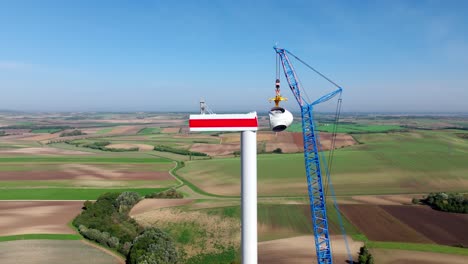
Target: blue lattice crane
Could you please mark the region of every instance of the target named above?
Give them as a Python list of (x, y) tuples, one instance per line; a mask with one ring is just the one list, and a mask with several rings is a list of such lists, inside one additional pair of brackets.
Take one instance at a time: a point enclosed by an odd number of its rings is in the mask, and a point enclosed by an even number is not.
[[(279, 102), (287, 100), (280, 95), (280, 64), (292, 92), (301, 109), (303, 139), (304, 145), (304, 151), (305, 167), (312, 221), (314, 233), (318, 264), (329, 264), (333, 263), (326, 203), (326, 197), (324, 185), (330, 183), (329, 173), (331, 168), (331, 160), (334, 148), (334, 139), (336, 135), (336, 125), (341, 107), (341, 98), (342, 88), (334, 82), (285, 49), (274, 47), (277, 57), (276, 96), (270, 100), (275, 102), (275, 106), (271, 111), (277, 111), (284, 108), (279, 107)], [(338, 101), (337, 112), (335, 119), (335, 129), (333, 136), (328, 165), (321, 151), (321, 147), (318, 133), (315, 128), (313, 112), (314, 106), (318, 105), (331, 99), (338, 95), (341, 97)], [(305, 65), (326, 80), (335, 86), (336, 90), (327, 94), (312, 102), (310, 102), (303, 97), (301, 93), (303, 91), (300, 82), (288, 55), (290, 55)], [(352, 261), (345, 235), (344, 236), (350, 260)], [(344, 230), (339, 213), (337, 210), (343, 233)], [(283, 130), (287, 127), (283, 126), (275, 131)], [(335, 198), (334, 200), (335, 209), (338, 209)], [(324, 176), (326, 176), (327, 181), (324, 181)]]

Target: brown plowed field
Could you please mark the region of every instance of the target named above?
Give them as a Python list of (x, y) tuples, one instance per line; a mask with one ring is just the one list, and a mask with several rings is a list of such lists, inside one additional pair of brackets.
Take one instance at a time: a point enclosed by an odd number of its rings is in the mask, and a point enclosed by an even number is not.
[[(258, 243), (259, 256), (258, 263), (263, 264), (303, 264), (317, 263), (313, 236), (300, 236), (298, 237), (294, 237), (263, 242)], [(334, 263), (345, 264), (347, 259), (346, 247), (343, 238), (340, 236), (331, 236), (331, 240), (333, 253), (333, 259)], [(357, 253), (363, 244), (361, 241), (354, 241), (350, 238), (348, 238), (350, 249), (350, 251), (354, 253), (353, 259), (357, 259)]]
[[(268, 152), (272, 151), (277, 148), (281, 148), (283, 152), (288, 153), (303, 152), (303, 137), (302, 133), (294, 132), (282, 132), (275, 135), (272, 140), (267, 141), (267, 145), (266, 150)], [(347, 134), (337, 134), (335, 141), (335, 148), (338, 148), (355, 145), (356, 143), (353, 137)], [(320, 132), (320, 139), (321, 145), (323, 150), (329, 150), (331, 147), (332, 133), (326, 133)]]
[(163, 128), (161, 132), (164, 133), (172, 134), (175, 133), (179, 133), (180, 131), (180, 127), (169, 127), (167, 128)]
[(424, 206), (404, 205), (383, 205), (357, 204), (344, 204), (339, 207), (346, 217), (363, 233), (371, 240), (378, 241), (412, 242), (415, 243), (434, 243), (448, 245), (454, 245), (459, 244), (468, 245), (468, 215), (440, 212)]
[(83, 201), (0, 201), (0, 236), (23, 234), (38, 234), (42, 233), (53, 234), (72, 234), (76, 232), (67, 225), (75, 216), (79, 214), (83, 205)]
[(106, 146), (105, 148), (112, 149), (127, 149), (138, 148), (140, 152), (141, 151), (152, 151), (154, 148), (154, 146), (146, 144), (130, 144), (121, 143), (117, 144), (111, 144)]
[(86, 164), (65, 164), (63, 165), (43, 165), (27, 166), (25, 171), (0, 171), (0, 181), (31, 180), (115, 180), (155, 180), (173, 180), (173, 178), (168, 171), (152, 171), (150, 167), (144, 167), (144, 165), (132, 166), (128, 165), (124, 166), (113, 165), (112, 167), (100, 165)]
[(35, 147), (33, 148), (24, 148), (9, 150), (1, 150), (0, 153), (1, 154), (15, 155), (19, 154), (30, 155), (53, 155), (57, 156), (68, 155), (88, 155), (91, 153), (87, 152), (72, 150), (67, 150), (50, 147)]
[(86, 179), (113, 180), (122, 180), (126, 181), (137, 180), (171, 180), (173, 179), (168, 172), (143, 172), (121, 171), (112, 175), (95, 173), (91, 171), (82, 170), (74, 172), (60, 171), (50, 171), (46, 172), (42, 171), (30, 171), (22, 172), (14, 171), (8, 172), (0, 171), (0, 181), (33, 180), (63, 180)]
[(463, 245), (468, 246), (468, 214), (459, 214), (437, 211), (425, 206), (393, 206), (389, 205), (380, 207), (391, 215), (410, 227), (439, 244), (450, 245), (462, 244)]
[(123, 264), (126, 262), (114, 253), (83, 240), (79, 241), (47, 240), (19, 240), (15, 241), (0, 242), (0, 256), (2, 264), (40, 264), (44, 263), (51, 264), (81, 264), (85, 263), (94, 264)]
[(190, 151), (199, 152), (205, 153), (211, 156), (215, 156), (232, 155), (234, 151), (239, 151), (241, 146), (237, 143), (223, 144), (214, 144), (198, 143), (194, 143), (190, 149)]
[(419, 233), (415, 230), (398, 220), (379, 206), (375, 205), (346, 204), (339, 207), (343, 213), (351, 222), (355, 226), (371, 240), (378, 241), (410, 242), (415, 243), (433, 243), (430, 239)]
[(108, 133), (105, 134), (108, 135), (119, 135), (117, 134), (130, 135), (137, 134), (141, 129), (145, 127), (146, 126), (139, 126), (133, 125), (135, 126), (118, 126), (113, 129)]

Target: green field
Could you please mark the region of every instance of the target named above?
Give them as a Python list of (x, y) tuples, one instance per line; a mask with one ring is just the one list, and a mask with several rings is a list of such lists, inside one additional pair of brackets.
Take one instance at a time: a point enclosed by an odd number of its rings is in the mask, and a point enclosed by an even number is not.
[(371, 248), (391, 249), (406, 250), (412, 251), (431, 252), (449, 254), (465, 255), (468, 256), (468, 248), (463, 248), (448, 246), (433, 244), (419, 244), (413, 243), (391, 242), (382, 242), (370, 241), (365, 243)]
[(49, 128), (45, 128), (41, 129), (34, 129), (30, 131), (33, 133), (54, 133), (62, 131), (63, 129), (52, 128), (48, 129)]
[(138, 135), (144, 135), (159, 134), (161, 132), (161, 128), (159, 127), (153, 127), (149, 128), (150, 127), (142, 129), (138, 133)]
[(38, 240), (42, 239), (47, 240), (80, 240), (83, 238), (79, 235), (73, 234), (24, 234), (22, 235), (1, 236), (0, 237), (0, 242), (10, 241), (21, 240)]
[[(468, 149), (468, 142), (456, 136), (454, 132), (448, 131), (430, 131), (360, 134), (354, 137), (363, 144), (336, 150), (332, 173), (332, 179), (337, 195), (381, 194), (422, 193), (438, 191), (465, 191), (468, 187), (468, 164), (466, 160)], [(307, 191), (303, 158), (303, 154), (264, 154), (258, 156), (258, 185), (259, 195), (279, 195), (284, 196), (305, 195)], [(240, 190), (240, 158), (229, 158), (186, 162), (186, 166), (177, 173), (207, 192), (224, 195), (238, 195)]]
[(131, 191), (136, 192), (143, 196), (151, 193), (163, 191), (168, 188), (117, 188), (119, 189), (113, 188), (17, 188), (3, 189), (0, 189), (0, 200), (94, 200), (103, 193), (110, 192), (118, 192)]
[[(339, 133), (348, 133), (352, 134), (367, 133), (379, 133), (399, 131), (406, 130), (403, 127), (395, 125), (384, 125), (362, 124), (353, 124), (345, 123), (343, 124), (338, 124), (336, 132)], [(319, 131), (332, 133), (334, 128), (333, 124), (329, 123), (321, 123), (315, 128)], [(286, 130), (292, 132), (302, 132), (302, 124), (297, 122), (292, 125)]]
[(110, 132), (115, 128), (113, 127), (106, 127), (108, 128), (104, 128), (97, 131), (96, 134), (105, 134)]

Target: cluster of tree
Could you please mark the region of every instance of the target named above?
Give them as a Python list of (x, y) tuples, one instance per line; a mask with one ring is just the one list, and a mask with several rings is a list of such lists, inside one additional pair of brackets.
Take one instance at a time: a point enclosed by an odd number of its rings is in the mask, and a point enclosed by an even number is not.
[(464, 139), (468, 139), (468, 133), (457, 133), (456, 135), (461, 138)]
[[(85, 226), (88, 233), (81, 233), (86, 237), (97, 242), (105, 246), (108, 246), (107, 242), (101, 243), (100, 235), (95, 232), (90, 230), (95, 229), (102, 233), (107, 233), (112, 237), (116, 237), (119, 241), (119, 248), (116, 249), (123, 254), (127, 254), (128, 243), (124, 248), (126, 242), (132, 243), (134, 238), (140, 234), (143, 230), (136, 222), (136, 221), (128, 216), (129, 209), (140, 200), (138, 193), (128, 192), (121, 193), (108, 193), (101, 195), (95, 203), (88, 201), (84, 202), (83, 212), (74, 219), (73, 224), (76, 227)], [(94, 232), (94, 235), (88, 235), (89, 232)], [(136, 202), (134, 198), (138, 196), (138, 200)]]
[[(264, 154), (268, 152), (265, 151), (265, 147), (264, 146), (257, 149), (257, 154)], [(270, 153), (280, 154), (284, 152), (282, 150), (281, 148), (277, 148), (275, 149)], [(234, 150), (233, 154), (236, 158), (237, 157), (241, 155), (241, 151), (235, 151)]]
[(105, 150), (105, 147), (111, 144), (111, 142), (107, 141), (97, 141), (92, 143), (80, 145), (83, 147), (85, 147), (93, 149)]
[(366, 246), (364, 244), (364, 246), (360, 248), (360, 250), (358, 258), (358, 264), (374, 264), (374, 258), (371, 254)]
[(127, 262), (131, 264), (174, 264), (179, 262), (179, 258), (177, 250), (173, 241), (169, 235), (157, 228), (151, 228), (145, 230), (142, 234), (135, 238), (133, 245), (128, 256)]
[(77, 136), (82, 135), (86, 135), (86, 133), (85, 133), (80, 130), (74, 130), (70, 132), (64, 132), (60, 134), (60, 137)]
[(281, 148), (276, 148), (276, 149), (271, 152), (273, 153), (280, 154), (284, 153), (283, 152)]
[(111, 144), (111, 142), (107, 141), (101, 141), (90, 143), (85, 144), (78, 142), (69, 141), (65, 141), (65, 143), (79, 147), (83, 147), (100, 150), (102, 151), (119, 152), (138, 151), (139, 151), (139, 147), (125, 148), (107, 148), (105, 147)]
[(178, 149), (167, 146), (161, 145), (159, 145), (154, 147), (154, 150), (158, 151), (167, 152), (183, 155), (200, 156), (209, 156), (205, 153), (189, 151), (189, 150)]
[(431, 193), (426, 197), (422, 199), (413, 198), (413, 203), (417, 204), (422, 203), (428, 205), (434, 209), (446, 212), (459, 213), (468, 213), (468, 197), (462, 194), (456, 193), (450, 193), (438, 192), (436, 193)]
[(132, 192), (125, 192), (121, 193), (108, 193), (101, 195), (96, 202), (85, 201), (82, 213), (74, 219), (73, 224), (85, 238), (92, 240), (102, 245), (116, 250), (127, 257), (127, 263), (136, 264), (177, 263), (179, 260), (179, 255), (172, 239), (165, 233), (157, 228), (144, 229), (135, 222), (128, 214), (134, 205), (138, 203), (141, 199), (138, 193)]
[(144, 197), (147, 198), (154, 198), (171, 199), (179, 199), (183, 198), (183, 194), (177, 191), (176, 189), (172, 188), (168, 190), (162, 192), (149, 194)]
[(102, 245), (104, 245), (110, 248), (117, 250), (123, 254), (126, 255), (128, 254), (132, 245), (132, 243), (130, 242), (126, 242), (122, 245), (120, 244), (120, 240), (116, 237), (107, 232), (102, 232), (97, 229), (88, 228), (84, 225), (80, 225), (78, 230), (84, 237), (90, 240), (95, 241)]

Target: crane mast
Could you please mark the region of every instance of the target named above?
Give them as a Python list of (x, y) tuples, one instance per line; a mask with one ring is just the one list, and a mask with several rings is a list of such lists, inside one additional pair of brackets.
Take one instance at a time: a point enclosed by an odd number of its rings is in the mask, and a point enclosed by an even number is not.
[[(342, 88), (338, 86), (337, 90), (323, 96), (314, 102), (310, 103), (302, 97), (300, 83), (293, 66), (289, 59), (288, 54), (295, 56), (284, 49), (274, 47), (285, 75), (286, 79), (293, 94), (301, 109), (302, 127), (304, 146), (304, 157), (309, 199), (315, 242), (317, 259), (319, 264), (333, 264), (330, 242), (329, 228), (323, 183), (322, 172), (326, 170), (326, 164), (322, 169), (321, 159), (319, 155), (320, 144), (318, 135), (315, 129), (313, 113), (313, 106), (329, 100), (342, 91)], [(279, 76), (277, 76), (276, 84), (277, 96), (279, 93)], [(316, 71), (320, 75), (330, 81), (330, 80)]]

